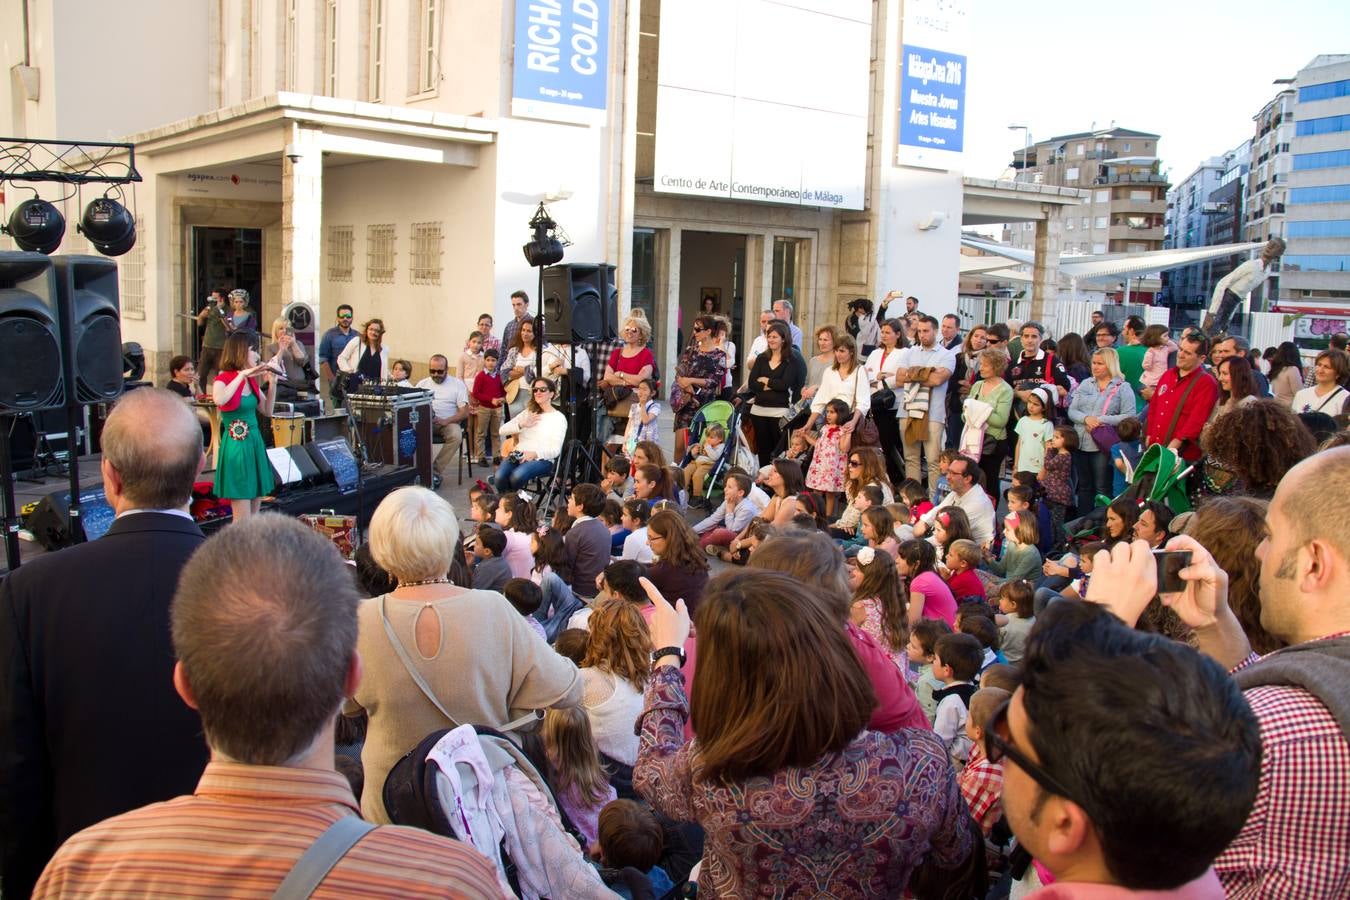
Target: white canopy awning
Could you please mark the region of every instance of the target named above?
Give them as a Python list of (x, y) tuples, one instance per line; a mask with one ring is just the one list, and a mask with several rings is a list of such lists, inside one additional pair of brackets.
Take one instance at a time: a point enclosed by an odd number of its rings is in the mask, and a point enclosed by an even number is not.
[[(1235, 255), (1246, 255), (1252, 250), (1262, 246), (1261, 242), (1116, 254), (1060, 256), (1058, 268), (1060, 276), (1072, 279), (1085, 279), (1154, 273), (1211, 259)], [(962, 245), (1004, 258), (964, 257), (961, 262), (961, 274), (984, 274), (988, 277), (1004, 279), (1005, 260), (1012, 260), (1025, 265), (1034, 265), (1034, 251), (1008, 246), (976, 234), (962, 235)]]

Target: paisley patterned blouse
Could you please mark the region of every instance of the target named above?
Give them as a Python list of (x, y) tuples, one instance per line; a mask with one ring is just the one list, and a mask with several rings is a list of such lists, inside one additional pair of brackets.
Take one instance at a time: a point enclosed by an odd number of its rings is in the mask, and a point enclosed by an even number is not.
[(892, 735), (863, 730), (845, 750), (826, 754), (810, 766), (789, 768), (736, 783), (696, 781), (697, 740), (684, 744), (684, 726), (688, 713), (683, 674), (671, 665), (655, 670), (647, 686), (633, 785), (657, 810), (676, 820), (701, 823), (706, 833), (699, 897), (828, 896), (839, 898), (900, 896), (915, 867), (929, 854), (943, 867), (955, 867), (973, 850), (969, 833), (962, 825), (966, 809), (942, 744), (931, 732), (905, 728)]

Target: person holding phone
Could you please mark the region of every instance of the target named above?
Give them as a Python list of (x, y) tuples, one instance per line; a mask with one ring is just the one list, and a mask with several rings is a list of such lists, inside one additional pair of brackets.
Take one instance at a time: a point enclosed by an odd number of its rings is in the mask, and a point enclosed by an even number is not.
[(274, 485), (272, 471), (258, 423), (258, 410), (265, 416), (271, 416), (275, 399), (276, 362), (260, 363), (249, 335), (236, 332), (226, 339), (221, 359), (221, 369), (213, 384), (213, 395), (221, 416), (221, 444), (218, 455), (214, 489), (217, 496), (229, 501), (235, 522), (260, 511), (262, 497), (271, 493)]

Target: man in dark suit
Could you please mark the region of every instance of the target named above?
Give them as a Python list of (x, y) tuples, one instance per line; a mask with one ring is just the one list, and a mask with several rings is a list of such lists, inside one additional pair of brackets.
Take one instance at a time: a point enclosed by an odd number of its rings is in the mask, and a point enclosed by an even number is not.
[(168, 614), (181, 569), (205, 538), (187, 512), (192, 486), (204, 463), (201, 432), (193, 412), (176, 395), (161, 389), (141, 389), (125, 395), (110, 414), (102, 438), (102, 474), (106, 498), (118, 517), (103, 538), (37, 558), (9, 574), (0, 585), (0, 886), (6, 900), (28, 897), (45, 863), (68, 836), (101, 820), (153, 802), (193, 792), (208, 757), (198, 715), (179, 700), (173, 684), (174, 659)]

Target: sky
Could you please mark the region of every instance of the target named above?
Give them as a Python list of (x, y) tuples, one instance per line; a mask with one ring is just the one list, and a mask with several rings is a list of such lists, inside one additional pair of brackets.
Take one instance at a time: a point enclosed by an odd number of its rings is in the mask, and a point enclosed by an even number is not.
[(1159, 155), (1172, 183), (1180, 182), (1207, 158), (1221, 155), (1254, 134), (1252, 118), (1279, 91), (1273, 80), (1292, 77), (1318, 54), (1350, 53), (1350, 2), (1299, 0), (1277, 4), (1262, 0), (1128, 0), (1111, 4), (1057, 0), (1023, 3), (1002, 0), (971, 0), (971, 36), (968, 70), (964, 175), (989, 178), (1012, 177), (1007, 165), (1024, 140), (1022, 132), (1007, 130), (1010, 123), (1029, 125), (1032, 143), (1059, 135), (1114, 126), (1159, 134)]

